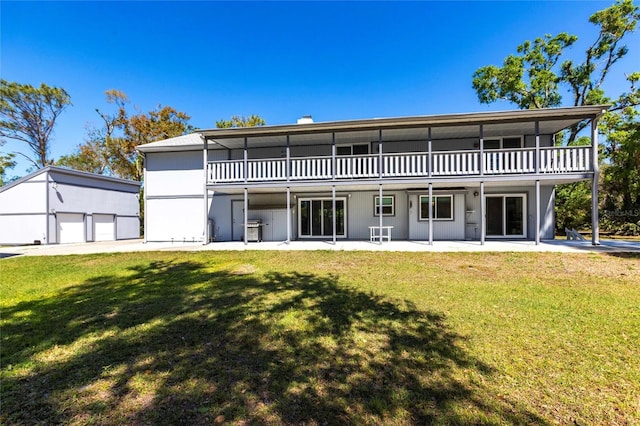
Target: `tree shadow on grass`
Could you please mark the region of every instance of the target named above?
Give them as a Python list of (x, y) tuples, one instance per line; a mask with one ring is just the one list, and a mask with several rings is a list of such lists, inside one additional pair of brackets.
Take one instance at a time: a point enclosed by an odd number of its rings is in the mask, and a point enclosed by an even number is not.
[(46, 299), (20, 303), (5, 310), (2, 341), (3, 377), (1, 414), (2, 423), (207, 424), (214, 422), (276, 424), (412, 423), (545, 423), (541, 418), (487, 391), (477, 377), (490, 378), (492, 371), (461, 348), (460, 339), (447, 325), (442, 314), (420, 310), (406, 301), (393, 301), (346, 286), (335, 276), (269, 273), (263, 276), (235, 271), (208, 272), (207, 265), (191, 262), (157, 262), (134, 268), (129, 276), (100, 276)]

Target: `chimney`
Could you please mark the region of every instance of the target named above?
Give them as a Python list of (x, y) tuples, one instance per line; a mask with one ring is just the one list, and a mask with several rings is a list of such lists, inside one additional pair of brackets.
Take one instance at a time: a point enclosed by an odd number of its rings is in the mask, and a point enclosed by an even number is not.
[(297, 120), (297, 124), (308, 124), (313, 123), (313, 120), (311, 115), (306, 115)]

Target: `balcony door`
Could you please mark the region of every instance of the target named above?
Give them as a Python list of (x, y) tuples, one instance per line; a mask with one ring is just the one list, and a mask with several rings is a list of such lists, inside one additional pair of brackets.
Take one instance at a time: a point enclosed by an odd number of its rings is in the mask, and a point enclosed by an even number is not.
[[(331, 198), (305, 198), (299, 199), (298, 208), (298, 235), (303, 238), (312, 238), (333, 237), (333, 211)], [(336, 198), (336, 236), (341, 237), (346, 237), (346, 198)]]
[(522, 238), (526, 237), (526, 194), (497, 194), (495, 195), (488, 195), (485, 197), (486, 209), (486, 233), (487, 237), (500, 238)]

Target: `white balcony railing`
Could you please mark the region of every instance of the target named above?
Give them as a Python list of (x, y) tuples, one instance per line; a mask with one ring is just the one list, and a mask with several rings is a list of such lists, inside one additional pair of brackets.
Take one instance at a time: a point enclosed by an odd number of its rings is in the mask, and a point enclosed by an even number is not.
[(539, 167), (536, 167), (536, 150), (532, 148), (500, 150), (485, 150), (481, 158), (480, 151), (436, 151), (431, 154), (431, 161), (427, 152), (383, 154), (382, 161), (378, 155), (337, 156), (334, 160), (331, 156), (315, 157), (290, 157), (289, 164), (285, 158), (247, 160), (245, 180), (245, 160), (218, 161), (209, 162), (207, 173), (209, 183), (269, 182), (274, 181), (329, 180), (334, 179), (343, 180), (369, 178), (432, 177), (471, 176), (489, 175), (571, 173), (591, 171), (591, 147), (586, 146), (578, 147), (561, 147), (539, 148)]

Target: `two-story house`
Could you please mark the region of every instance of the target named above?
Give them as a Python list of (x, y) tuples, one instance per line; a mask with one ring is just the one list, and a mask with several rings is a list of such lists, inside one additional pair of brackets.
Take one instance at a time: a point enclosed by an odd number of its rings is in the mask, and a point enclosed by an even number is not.
[[(137, 148), (144, 154), (145, 236), (146, 241), (233, 241), (350, 240), (456, 240), (521, 239), (535, 241), (554, 238), (554, 189), (557, 184), (587, 180), (592, 181), (594, 244), (598, 243), (597, 181), (598, 177), (597, 136), (596, 122), (608, 106), (579, 107), (387, 118), (314, 123), (309, 117), (290, 125), (200, 130), (192, 134), (143, 145)], [(555, 135), (584, 120), (590, 121), (591, 146), (555, 147)]]

